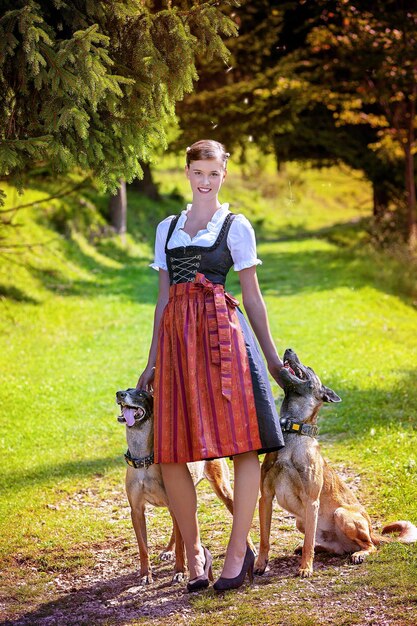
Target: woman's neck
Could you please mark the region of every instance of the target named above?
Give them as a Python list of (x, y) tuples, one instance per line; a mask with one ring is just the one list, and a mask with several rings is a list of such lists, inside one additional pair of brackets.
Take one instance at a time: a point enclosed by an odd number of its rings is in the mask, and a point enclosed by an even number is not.
[(205, 203), (200, 200), (202, 199), (197, 200), (193, 198), (190, 211), (194, 217), (200, 219), (198, 220), (204, 221), (207, 217), (207, 222), (211, 219), (218, 209), (222, 206), (217, 197), (215, 202)]
[(187, 213), (187, 219), (184, 225), (183, 230), (192, 238), (202, 229), (206, 227), (213, 217), (217, 210), (221, 207), (220, 202), (218, 205), (197, 203), (197, 205), (193, 203), (190, 209)]

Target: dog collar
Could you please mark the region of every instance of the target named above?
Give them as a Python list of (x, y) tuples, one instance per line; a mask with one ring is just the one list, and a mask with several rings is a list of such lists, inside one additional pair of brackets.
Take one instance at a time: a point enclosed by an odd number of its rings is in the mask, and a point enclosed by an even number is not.
[(131, 453), (128, 449), (124, 456), (126, 463), (130, 466), (134, 468), (143, 468), (148, 469), (154, 462), (154, 455), (153, 453), (147, 456), (139, 458), (132, 457)]
[(319, 430), (317, 425), (305, 424), (300, 423), (290, 419), (284, 418), (280, 418), (280, 421), (282, 432), (287, 433), (295, 433), (301, 435), (305, 435), (314, 438), (318, 435)]

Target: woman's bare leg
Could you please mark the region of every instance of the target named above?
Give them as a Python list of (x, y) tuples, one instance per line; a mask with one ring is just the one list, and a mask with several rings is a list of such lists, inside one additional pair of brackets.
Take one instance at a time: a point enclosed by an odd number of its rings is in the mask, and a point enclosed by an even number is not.
[(251, 526), (258, 497), (260, 481), (260, 466), (257, 452), (255, 451), (234, 456), (234, 509), (232, 530), (227, 549), (226, 556), (221, 576), (225, 578), (234, 578), (240, 573), (245, 555), (247, 546), (247, 538)]
[(191, 580), (204, 573), (205, 556), (201, 545), (197, 515), (197, 498), (194, 484), (186, 463), (170, 463), (168, 464), (161, 464), (161, 469), (165, 487), (168, 497), (170, 508), (178, 523), (185, 546), (189, 571), (190, 579)]

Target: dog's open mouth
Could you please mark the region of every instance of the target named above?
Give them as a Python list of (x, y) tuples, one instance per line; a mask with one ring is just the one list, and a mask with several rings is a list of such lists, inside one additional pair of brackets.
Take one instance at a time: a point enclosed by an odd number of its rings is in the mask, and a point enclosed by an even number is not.
[(146, 414), (146, 410), (142, 407), (133, 407), (125, 404), (121, 404), (121, 414), (120, 419), (126, 422), (127, 426), (131, 427), (134, 426), (136, 420), (141, 420)]
[(288, 370), (292, 375), (296, 376), (300, 379), (302, 380), (306, 380), (306, 376), (304, 371), (295, 363), (291, 363), (287, 360), (285, 361), (284, 362), (284, 368)]
[(285, 351), (283, 359), (284, 363), (284, 367), (292, 376), (296, 376), (299, 380), (306, 381), (309, 377), (307, 371), (308, 368), (305, 368), (301, 363), (296, 353), (291, 349), (289, 348)]
[(283, 367), (288, 370), (291, 374), (295, 375), (295, 373), (293, 369), (287, 360), (286, 362), (285, 360)]

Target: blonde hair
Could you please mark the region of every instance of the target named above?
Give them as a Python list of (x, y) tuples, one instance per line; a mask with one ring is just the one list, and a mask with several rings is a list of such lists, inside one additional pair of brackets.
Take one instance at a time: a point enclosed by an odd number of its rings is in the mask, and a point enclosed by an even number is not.
[(230, 153), (226, 152), (224, 146), (219, 142), (212, 140), (200, 140), (186, 148), (186, 163), (188, 167), (192, 161), (211, 159), (217, 159), (222, 162), (225, 170), (227, 166), (227, 161), (230, 156)]

